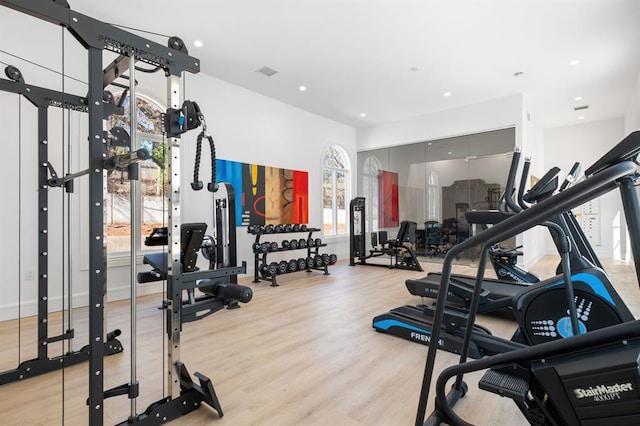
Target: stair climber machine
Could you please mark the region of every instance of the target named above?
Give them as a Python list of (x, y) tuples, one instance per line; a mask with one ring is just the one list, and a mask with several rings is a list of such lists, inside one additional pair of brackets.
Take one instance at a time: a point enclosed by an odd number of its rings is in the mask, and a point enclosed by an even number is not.
[[(438, 347), (454, 353), (461, 353), (465, 350), (472, 359), (513, 350), (513, 345), (532, 345), (569, 335), (564, 292), (565, 283), (572, 282), (581, 315), (581, 331), (597, 329), (633, 319), (632, 315), (613, 287), (604, 271), (578, 256), (571, 235), (565, 228), (553, 221), (562, 216), (561, 212), (535, 224), (545, 226), (549, 228), (565, 266), (560, 274), (537, 283), (518, 287), (519, 291), (497, 296), (486, 288), (486, 283), (508, 285), (495, 280), (487, 281), (484, 277), (484, 265), (480, 270), (475, 282), (464, 283), (465, 287), (447, 276), (447, 285), (443, 286), (444, 273), (439, 276), (441, 280), (435, 292), (440, 304), (440, 289), (446, 289), (446, 308), (443, 312), (444, 319), (440, 325)], [(396, 308), (373, 319), (373, 328), (377, 331), (429, 345), (435, 332), (433, 316), (438, 307), (422, 304), (415, 306), (407, 305)], [(495, 338), (489, 330), (469, 321), (470, 312), (474, 302), (474, 296), (478, 298), (472, 314), (502, 311), (517, 322), (518, 326), (510, 342)], [(540, 200), (533, 207), (544, 203), (549, 204), (550, 196), (539, 197), (540, 193), (547, 193), (558, 185), (548, 185), (556, 179), (557, 169), (547, 174), (522, 197), (528, 200)], [(515, 216), (520, 217), (531, 208), (512, 214), (485, 231), (473, 237), (473, 241), (483, 241), (483, 237), (494, 234), (494, 228), (509, 220), (512, 224)], [(468, 327), (473, 331), (470, 343), (465, 346), (463, 337)], [(501, 240), (493, 240), (487, 247), (487, 258), (490, 248)], [(464, 241), (466, 249), (473, 246)], [(451, 304), (452, 300), (463, 305)], [(412, 290), (408, 280), (407, 287)]]
[[(536, 425), (640, 425), (640, 321), (634, 319), (599, 268), (572, 273), (567, 253), (563, 253), (562, 275), (532, 285), (513, 298), (513, 310), (519, 325), (519, 337), (525, 344), (490, 336), (491, 340), (501, 341), (506, 349), (500, 353), (469, 362), (466, 349), (473, 345), (475, 320), (482, 290), (479, 284), (474, 290), (463, 338), (459, 364), (447, 368), (438, 376), (435, 386), (435, 407), (425, 421), (425, 416), (438, 345), (429, 345), (415, 425), (437, 425), (443, 423), (455, 425), (470, 425), (455, 413), (454, 406), (468, 391), (463, 374), (487, 369), (479, 384), (480, 388), (513, 400), (527, 421)], [(482, 245), (477, 280), (480, 284), (486, 266), (488, 251), (493, 243), (515, 235), (615, 189), (619, 189), (629, 232), (637, 277), (640, 283), (640, 198), (638, 194), (638, 156), (640, 152), (640, 131), (634, 131), (585, 171), (585, 179), (562, 192), (511, 217), (453, 248), (444, 260), (441, 279), (442, 290), (439, 294), (433, 319), (433, 339), (444, 339), (442, 329), (447, 320), (445, 307), (452, 265), (458, 253), (473, 246)], [(447, 393), (447, 383), (455, 377), (454, 383)]]

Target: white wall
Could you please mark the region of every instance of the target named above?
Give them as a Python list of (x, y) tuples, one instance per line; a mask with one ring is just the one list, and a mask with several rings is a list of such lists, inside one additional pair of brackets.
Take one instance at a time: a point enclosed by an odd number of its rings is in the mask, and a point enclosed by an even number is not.
[(635, 86), (631, 91), (628, 104), (625, 115), (625, 133), (628, 134), (633, 131), (640, 129), (640, 73), (639, 71)]
[(516, 95), (485, 102), (422, 115), (405, 120), (360, 128), (357, 131), (357, 151), (362, 151), (417, 142), (425, 141), (470, 134), (516, 126), (516, 145), (520, 145), (519, 135), (522, 116), (522, 95)]
[[(568, 171), (575, 161), (580, 161), (583, 171), (615, 145), (622, 140), (625, 135), (625, 124), (623, 118), (607, 120), (544, 130), (544, 147), (545, 163), (546, 167), (558, 166), (564, 171)], [(593, 246), (597, 255), (602, 258), (613, 258), (618, 251), (620, 256), (624, 256), (626, 251), (620, 234), (624, 227), (622, 207), (619, 194), (616, 190), (601, 197), (599, 204), (601, 213), (600, 224), (600, 238), (601, 244)], [(545, 248), (548, 253), (556, 253), (552, 240), (547, 236), (545, 240)], [(580, 209), (574, 209), (574, 213), (579, 213)]]

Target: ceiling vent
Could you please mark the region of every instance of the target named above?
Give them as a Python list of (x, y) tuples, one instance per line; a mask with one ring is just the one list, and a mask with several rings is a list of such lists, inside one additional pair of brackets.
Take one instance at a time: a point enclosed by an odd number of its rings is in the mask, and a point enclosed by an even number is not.
[(576, 111), (585, 110), (589, 108), (589, 106), (588, 105), (584, 105), (582, 106), (574, 107), (574, 111)]
[(258, 70), (257, 71), (257, 72), (263, 74), (268, 77), (270, 77), (277, 73), (277, 71), (273, 69), (266, 66), (265, 66)]

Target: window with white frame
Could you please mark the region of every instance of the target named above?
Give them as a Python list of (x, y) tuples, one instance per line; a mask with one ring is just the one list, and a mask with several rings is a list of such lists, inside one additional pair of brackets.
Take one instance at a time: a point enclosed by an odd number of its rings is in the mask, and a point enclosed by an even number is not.
[(373, 232), (378, 230), (379, 185), (379, 177), (382, 167), (380, 162), (376, 156), (368, 156), (363, 165), (363, 184), (362, 193), (365, 198), (366, 224), (365, 224), (367, 232)]
[(348, 223), (348, 201), (350, 198), (350, 166), (348, 157), (345, 151), (340, 147), (336, 145), (331, 145), (324, 151), (322, 161), (323, 213), (323, 227), (324, 235), (339, 235), (348, 234), (349, 230)]
[[(136, 94), (137, 116), (136, 136), (142, 148), (148, 150), (151, 155), (151, 161), (139, 162), (139, 173), (141, 202), (138, 204), (139, 210), (135, 212), (141, 225), (141, 241), (150, 233), (153, 228), (165, 225), (167, 221), (167, 214), (166, 209), (168, 204), (167, 191), (168, 178), (166, 174), (166, 162), (167, 147), (163, 137), (161, 119), (164, 109), (159, 104), (142, 95)], [(107, 250), (108, 254), (115, 254), (129, 251), (131, 230), (130, 223), (130, 183), (126, 170), (112, 170), (108, 172), (107, 185), (107, 207), (106, 220)], [(110, 127), (121, 126), (130, 133), (129, 111), (130, 99), (128, 94), (123, 103), (124, 115), (112, 115), (110, 121)], [(120, 154), (128, 152), (128, 148), (110, 146), (108, 155)], [(117, 94), (114, 99), (118, 102), (122, 94)], [(144, 245), (138, 249), (147, 249)]]

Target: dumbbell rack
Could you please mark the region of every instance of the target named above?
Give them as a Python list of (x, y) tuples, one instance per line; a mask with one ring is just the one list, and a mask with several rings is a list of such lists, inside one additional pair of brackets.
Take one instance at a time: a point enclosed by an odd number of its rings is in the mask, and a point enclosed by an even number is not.
[[(324, 271), (324, 275), (330, 275), (328, 268), (329, 262), (319, 253), (320, 247), (326, 247), (327, 243), (315, 244), (319, 239), (314, 239), (314, 246), (307, 245), (303, 247), (296, 244), (295, 247), (283, 247), (283, 242), (273, 247), (274, 242), (259, 242), (262, 236), (302, 233), (307, 233), (306, 241), (312, 240), (312, 233), (318, 231), (322, 230), (318, 228), (309, 228), (303, 225), (249, 225), (247, 232), (256, 236), (255, 241), (252, 246), (254, 254), (254, 283), (258, 283), (261, 281), (270, 281), (272, 286), (278, 286), (276, 279), (277, 275), (302, 271), (309, 272), (313, 270), (320, 270)], [(295, 250), (307, 250), (307, 255), (304, 268), (298, 268), (292, 272), (289, 268), (283, 271), (280, 267), (276, 270), (261, 270), (259, 265), (267, 265), (267, 257), (271, 253), (290, 251)], [(286, 263), (295, 261), (294, 258)], [(333, 255), (334, 262), (335, 264), (335, 255)]]

